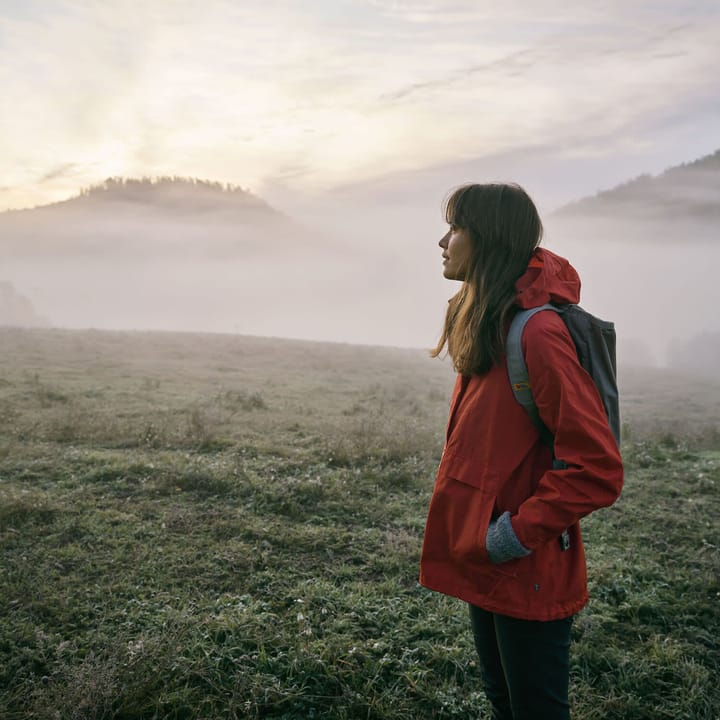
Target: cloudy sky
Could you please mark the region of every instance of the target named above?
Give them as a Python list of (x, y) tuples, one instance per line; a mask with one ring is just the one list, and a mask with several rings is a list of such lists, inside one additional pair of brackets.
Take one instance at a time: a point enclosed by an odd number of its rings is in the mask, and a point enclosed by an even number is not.
[(111, 176), (178, 174), (239, 184), (289, 210), (332, 193), (371, 200), (380, 192), (414, 193), (487, 174), (526, 179), (546, 208), (637, 175), (701, 156), (720, 148), (720, 4), (715, 0), (509, 0), (199, 0), (2, 0), (0, 7), (0, 208), (26, 207), (68, 197), (82, 187)]

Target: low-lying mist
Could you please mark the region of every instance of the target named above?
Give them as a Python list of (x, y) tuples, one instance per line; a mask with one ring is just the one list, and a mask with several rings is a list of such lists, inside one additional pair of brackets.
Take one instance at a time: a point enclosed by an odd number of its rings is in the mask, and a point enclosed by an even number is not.
[[(155, 329), (233, 333), (426, 348), (436, 343), (448, 299), (459, 286), (442, 278), (441, 251), (436, 244), (444, 231), (439, 205), (396, 208), (333, 205), (324, 216), (311, 210), (299, 221), (254, 206), (252, 216), (225, 207), (215, 213), (206, 201), (201, 212), (193, 211), (175, 191), (172, 208), (129, 202), (97, 202), (84, 206), (69, 204), (0, 215), (4, 260), (0, 281), (9, 281), (18, 293), (31, 301), (36, 313), (57, 326), (74, 328)], [(583, 279), (582, 305), (593, 313), (616, 322), (620, 365), (686, 364), (689, 356), (699, 369), (714, 370), (718, 360), (716, 351), (693, 352), (693, 342), (706, 349), (720, 333), (715, 275), (720, 255), (720, 245), (696, 234), (686, 234), (679, 222), (670, 227), (626, 217), (600, 217), (575, 211), (570, 218), (560, 213), (545, 217), (544, 246), (569, 258)]]

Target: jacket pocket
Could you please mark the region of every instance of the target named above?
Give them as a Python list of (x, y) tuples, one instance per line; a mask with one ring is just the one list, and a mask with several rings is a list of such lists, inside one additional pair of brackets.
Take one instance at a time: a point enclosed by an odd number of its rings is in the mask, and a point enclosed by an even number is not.
[(485, 538), (493, 510), (499, 477), (497, 473), (477, 466), (463, 457), (445, 454), (441, 463), (429, 511), (427, 531), (447, 555), (447, 560), (456, 566), (463, 575), (489, 571), (494, 568), (488, 557), (485, 547)]

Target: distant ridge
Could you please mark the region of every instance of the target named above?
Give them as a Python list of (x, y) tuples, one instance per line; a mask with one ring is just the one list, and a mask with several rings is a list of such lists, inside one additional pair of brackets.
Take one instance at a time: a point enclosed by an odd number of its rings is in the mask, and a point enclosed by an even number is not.
[(619, 215), (641, 220), (674, 222), (679, 219), (703, 222), (710, 221), (714, 223), (720, 220), (720, 149), (712, 154), (668, 169), (658, 175), (643, 174), (615, 187), (565, 205), (554, 212), (555, 217), (568, 219), (578, 216), (597, 216), (610, 217)]
[(194, 178), (163, 176), (136, 178), (113, 177), (84, 189), (67, 200), (23, 210), (9, 210), (0, 214), (0, 250), (7, 259), (25, 257), (71, 257), (76, 253), (106, 257), (110, 254), (164, 254), (168, 252), (208, 252), (229, 256), (250, 251), (254, 239), (269, 231), (282, 238), (303, 237), (303, 231), (292, 219), (242, 187)]
[(219, 204), (228, 207), (235, 205), (247, 209), (260, 210), (269, 213), (277, 213), (265, 201), (239, 186), (195, 178), (171, 176), (145, 177), (139, 179), (116, 177), (108, 178), (103, 182), (82, 190), (78, 198), (84, 198), (90, 201), (128, 202), (159, 206), (184, 212), (201, 212), (218, 209)]
[(96, 207), (102, 206), (104, 211), (111, 205), (127, 204), (185, 215), (189, 214), (238, 212), (268, 219), (286, 219), (284, 215), (270, 206), (263, 200), (240, 186), (190, 177), (170, 176), (131, 178), (116, 176), (82, 189), (79, 193), (65, 200), (21, 210), (6, 210), (2, 215), (60, 212), (72, 210), (91, 211)]

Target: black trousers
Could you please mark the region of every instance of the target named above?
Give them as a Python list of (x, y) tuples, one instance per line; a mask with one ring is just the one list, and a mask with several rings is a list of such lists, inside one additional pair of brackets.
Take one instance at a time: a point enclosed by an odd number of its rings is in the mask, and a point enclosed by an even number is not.
[(569, 682), (569, 652), (572, 617), (548, 622), (521, 620), (486, 611), (469, 604), (471, 622), (475, 645), (479, 656), (481, 673), (485, 691), (492, 708), (492, 720), (569, 720), (568, 686)]

